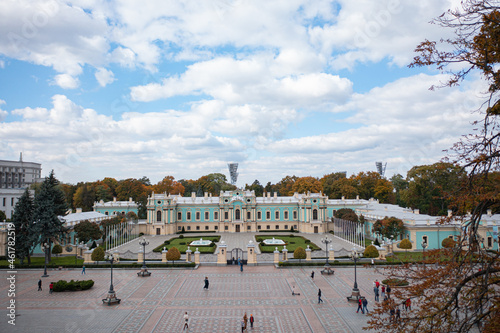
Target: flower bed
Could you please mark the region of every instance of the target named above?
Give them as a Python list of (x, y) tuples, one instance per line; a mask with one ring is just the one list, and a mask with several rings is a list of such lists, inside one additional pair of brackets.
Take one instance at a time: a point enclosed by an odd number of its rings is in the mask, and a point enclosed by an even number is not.
[(88, 280), (76, 281), (72, 280), (68, 282), (64, 280), (59, 280), (58, 282), (54, 283), (53, 290), (54, 292), (71, 291), (80, 291), (89, 289), (94, 285), (94, 281), (92, 280)]

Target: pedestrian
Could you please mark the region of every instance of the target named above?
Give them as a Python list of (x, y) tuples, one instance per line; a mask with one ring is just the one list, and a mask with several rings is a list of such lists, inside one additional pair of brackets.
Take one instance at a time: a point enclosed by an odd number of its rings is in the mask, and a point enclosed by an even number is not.
[(245, 329), (245, 325), (244, 320), (241, 320), (241, 332), (243, 333)]
[(51, 295), (53, 291), (53, 287), (54, 285), (52, 281), (49, 285), (49, 292)]
[(185, 328), (189, 329), (189, 324), (188, 326), (189, 319), (188, 314), (189, 313), (185, 312), (184, 317), (184, 325), (183, 330), (187, 329)]
[(204, 286), (203, 290), (204, 289), (208, 290), (209, 288), (209, 282), (208, 277), (205, 277), (204, 282)]
[(314, 279), (314, 271), (312, 271), (311, 276), (312, 279)]
[(400, 319), (400, 310), (398, 306), (395, 312), (395, 319), (397, 323)]
[(240, 261), (240, 271), (243, 272), (243, 263), (244, 262)]
[(386, 290), (385, 285), (382, 285), (381, 288), (381, 295), (385, 300), (385, 295), (386, 297), (385, 292)]
[(410, 310), (411, 312), (411, 300), (412, 299), (408, 298), (405, 303), (405, 309), (406, 311)]
[(81, 274), (85, 275), (86, 274), (85, 271), (85, 267), (83, 264), (82, 269), (82, 270)]
[(235, 265), (235, 259), (236, 258), (232, 257), (232, 265)]
[(237, 260), (237, 264), (240, 265), (241, 262), (239, 257)]
[(379, 300), (379, 289), (378, 287), (374, 287), (375, 301), (378, 302)]
[(373, 257), (371, 260), (371, 265), (373, 269), (375, 267), (375, 263)]
[(363, 308), (361, 308), (365, 311), (367, 312), (365, 313), (369, 313), (368, 308), (367, 309), (368, 302), (366, 298), (365, 299), (364, 297), (362, 302)]
[(358, 301), (358, 307), (356, 313), (360, 313), (359, 312), (360, 309), (364, 315), (363, 305), (363, 301), (362, 298), (359, 298)]
[(318, 304), (322, 302), (324, 301), (321, 299), (322, 294), (321, 289), (319, 289), (318, 294)]
[(254, 318), (252, 314), (251, 314), (249, 319), (250, 323), (250, 327), (253, 329)]
[(39, 279), (38, 284), (38, 291), (42, 291), (42, 281), (43, 280)]
[(390, 321), (392, 322), (394, 320), (395, 312), (394, 308), (391, 307), (390, 312)]
[(244, 328), (246, 331), (247, 327), (248, 319), (246, 312), (245, 312), (243, 318), (244, 324)]
[(389, 298), (390, 300), (390, 296), (391, 290), (390, 286), (387, 286), (386, 291), (388, 300)]

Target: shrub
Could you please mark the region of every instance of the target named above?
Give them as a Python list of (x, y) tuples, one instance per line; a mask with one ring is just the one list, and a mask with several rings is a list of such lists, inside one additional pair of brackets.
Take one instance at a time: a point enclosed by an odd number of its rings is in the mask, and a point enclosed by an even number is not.
[(94, 249), (91, 255), (91, 259), (94, 261), (98, 261), (97, 262), (105, 260), (104, 259), (105, 252), (104, 249), (102, 247), (98, 247)]
[(53, 290), (55, 292), (70, 291), (74, 291), (85, 290), (89, 289), (94, 285), (94, 281), (93, 280), (89, 280), (77, 281), (72, 280), (68, 282), (64, 280), (59, 280), (58, 282), (54, 283)]
[(186, 245), (186, 242), (179, 242), (179, 245)]
[(145, 235), (143, 234), (145, 233), (141, 232), (139, 233), (139, 237), (141, 237)]
[(378, 251), (374, 245), (369, 245), (371, 246), (366, 247), (365, 252), (364, 250), (363, 256), (366, 258), (376, 258), (379, 256), (379, 252)]
[(306, 239), (305, 242), (307, 244), (311, 243), (312, 242), (308, 239)]
[(168, 241), (167, 239), (164, 243), (165, 245), (169, 245), (170, 243), (169, 239)]
[(180, 251), (175, 247), (173, 247), (169, 249), (166, 255), (166, 258), (168, 261), (172, 261), (179, 260), (181, 256)]
[(216, 246), (216, 244), (212, 241), (209, 246), (212, 247)]
[[(177, 238), (182, 239), (184, 238), (184, 235), (178, 235), (180, 236)], [(183, 228), (184, 228), (184, 227), (183, 226)]]
[(52, 250), (52, 254), (56, 254), (55, 255), (62, 253), (62, 246), (59, 244), (57, 244), (53, 246)]
[(290, 234), (289, 237), (295, 237), (295, 235), (294, 234)]
[(402, 240), (398, 245), (399, 248), (404, 249), (407, 251), (408, 249), (412, 249), (412, 245), (410, 241), (406, 238)]
[(453, 238), (448, 238), (443, 239), (442, 243), (442, 247), (447, 248), (453, 248), (456, 244), (455, 240), (451, 239)]
[(294, 252), (294, 259), (299, 259), (299, 263), (301, 259), (306, 259), (306, 251), (301, 247), (297, 247)]

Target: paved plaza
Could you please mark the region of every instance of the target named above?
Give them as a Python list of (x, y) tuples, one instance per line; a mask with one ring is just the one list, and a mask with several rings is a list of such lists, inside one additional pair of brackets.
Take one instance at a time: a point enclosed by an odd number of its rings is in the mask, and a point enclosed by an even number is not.
[[(110, 269), (87, 269), (86, 275), (82, 275), (80, 270), (49, 270), (49, 277), (43, 278), (43, 291), (37, 291), (37, 282), (43, 270), (19, 270), (16, 274), (16, 326), (9, 325), (6, 308), (9, 304), (7, 271), (1, 271), (0, 296), (2, 311), (0, 332), (27, 332), (31, 333), (68, 332), (183, 332), (183, 315), (187, 310), (190, 320), (189, 332), (204, 333), (241, 332), (240, 322), (245, 312), (255, 318), (254, 329), (247, 332), (361, 332), (368, 316), (356, 312), (356, 304), (346, 301), (346, 296), (352, 292), (354, 267), (337, 268), (334, 276), (322, 276), (318, 268), (314, 268), (315, 274), (314, 281), (310, 276), (312, 268), (293, 268), (279, 269), (272, 266), (245, 266), (242, 273), (237, 266), (201, 266), (197, 269), (153, 269), (150, 277), (138, 278), (134, 269), (114, 269), (114, 288), (122, 304), (111, 306), (103, 305), (101, 299), (106, 297), (110, 282)], [(96, 284), (87, 291), (49, 293), (49, 282), (61, 280), (93, 279)], [(383, 278), (372, 269), (358, 267), (358, 284), (362, 294), (368, 296), (370, 310), (373, 306), (372, 285), (374, 278)], [(208, 291), (203, 289), (204, 276), (209, 277), (210, 287)], [(321, 287), (324, 303), (318, 304), (317, 292)], [(292, 285), (301, 296), (291, 296)]]

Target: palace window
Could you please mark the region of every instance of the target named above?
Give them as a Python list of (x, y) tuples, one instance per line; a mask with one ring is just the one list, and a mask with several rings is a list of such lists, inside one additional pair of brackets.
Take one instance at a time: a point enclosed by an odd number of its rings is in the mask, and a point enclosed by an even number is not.
[(317, 209), (314, 209), (313, 212), (313, 218), (312, 216), (313, 220), (317, 220), (318, 218), (318, 213)]
[(251, 226), (247, 226), (247, 230), (251, 230)]
[(186, 214), (186, 218), (187, 220), (191, 220), (191, 212), (188, 211)]
[(270, 225), (267, 225), (266, 228), (268, 230), (270, 230)]
[(269, 220), (270, 220), (271, 216), (271, 215), (270, 211), (267, 211), (266, 214), (266, 219)]
[(191, 229), (191, 227), (189, 226), (187, 226), (187, 230), (190, 231)]
[(296, 220), (298, 215), (297, 212), (298, 211), (293, 211), (293, 219)]
[(209, 226), (205, 226), (205, 230), (209, 230)]
[(262, 219), (262, 213), (263, 212), (259, 211), (257, 213), (257, 219), (260, 220)]
[(218, 230), (218, 226), (214, 226), (214, 230)]
[(247, 214), (247, 220), (250, 220), (251, 218), (251, 212), (248, 211)]
[(422, 242), (428, 244), (428, 237), (427, 236), (423, 236), (422, 238)]
[(261, 230), (261, 226), (260, 225), (256, 228), (259, 230)]
[(276, 211), (275, 214), (275, 219), (278, 220), (279, 220), (280, 215), (279, 211)]
[(218, 220), (218, 212), (216, 212), (218, 211), (214, 212), (214, 220)]
[(200, 220), (200, 214), (201, 216), (200, 212), (196, 212), (196, 220)]
[(492, 238), (490, 235), (487, 239), (487, 247), (490, 248), (492, 247)]
[(236, 220), (240, 220), (241, 218), (241, 214), (239, 209), (236, 209), (235, 212), (235, 218)]
[(182, 212), (178, 212), (178, 217), (177, 218), (179, 221), (182, 220)]
[(289, 216), (289, 214), (287, 210), (285, 210), (284, 213), (284, 219), (287, 220), (288, 220)]
[(279, 229), (279, 225), (276, 225), (275, 228), (277, 231)]
[(162, 213), (161, 211), (157, 211), (157, 222), (161, 222), (162, 218)]
[(225, 220), (228, 220), (229, 218), (228, 212), (226, 212), (228, 211), (224, 212), (224, 216)]
[(225, 226), (225, 230), (228, 230), (228, 226)]
[(288, 225), (284, 225), (286, 226), (283, 228), (288, 229)]
[(196, 226), (196, 230), (200, 230), (200, 226)]
[(205, 220), (209, 220), (209, 213), (207, 210), (204, 215), (205, 217), (204, 218)]

